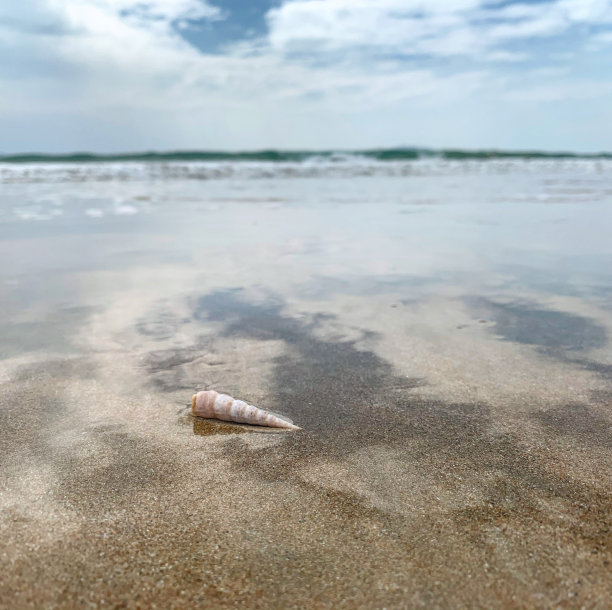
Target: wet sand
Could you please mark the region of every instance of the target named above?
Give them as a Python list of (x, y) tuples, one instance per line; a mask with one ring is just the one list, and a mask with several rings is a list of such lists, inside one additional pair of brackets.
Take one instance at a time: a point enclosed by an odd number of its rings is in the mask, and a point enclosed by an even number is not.
[[(610, 189), (601, 176), (525, 177), (526, 202), (466, 203), (474, 181), (455, 176), (419, 184), (410, 201), (404, 179), (346, 181), (211, 183), (14, 185), (9, 196), (39, 202), (53, 191), (63, 212), (38, 222), (4, 216), (0, 229), (1, 293), (5, 317), (0, 323), (0, 606), (14, 608), (126, 607), (381, 608), (607, 608), (612, 597), (611, 563), (612, 335), (612, 252), (605, 235)], [(210, 387), (289, 416), (303, 431), (274, 433), (189, 416), (192, 391)], [(486, 191), (512, 192), (522, 175), (493, 177)], [(595, 202), (573, 204), (577, 179), (593, 190)], [(538, 188), (566, 194), (560, 204), (537, 199)]]

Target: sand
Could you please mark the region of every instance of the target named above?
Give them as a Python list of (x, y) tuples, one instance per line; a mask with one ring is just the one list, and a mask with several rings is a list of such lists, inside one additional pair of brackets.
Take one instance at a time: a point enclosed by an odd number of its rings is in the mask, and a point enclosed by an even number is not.
[[(10, 608), (607, 608), (612, 597), (611, 561), (612, 319), (607, 280), (571, 281), (546, 266), (547, 281), (468, 257), (462, 269), (439, 270), (448, 265), (449, 242), (432, 244), (405, 272), (395, 209), (387, 210), (389, 249), (374, 250), (367, 261), (348, 237), (358, 226), (314, 237), (315, 216), (341, 214), (330, 204), (328, 212), (311, 208), (290, 211), (259, 207), (257, 213), (267, 232), (312, 221), (283, 240), (271, 234), (224, 246), (222, 235), (200, 244), (188, 230), (196, 212), (172, 209), (182, 230), (167, 224), (166, 207), (95, 233), (97, 256), (86, 248), (92, 236), (73, 220), (60, 242), (63, 253), (28, 259), (33, 247), (52, 252), (58, 231), (5, 237), (0, 247), (15, 256), (16, 266), (3, 275), (5, 317), (0, 324), (0, 606)], [(188, 411), (194, 389), (213, 388), (289, 416), (302, 431), (274, 432), (192, 418)], [(249, 237), (255, 212), (213, 211), (239, 218), (232, 234)], [(609, 254), (602, 249), (591, 254), (602, 260)], [(374, 206), (362, 215), (381, 214)]]

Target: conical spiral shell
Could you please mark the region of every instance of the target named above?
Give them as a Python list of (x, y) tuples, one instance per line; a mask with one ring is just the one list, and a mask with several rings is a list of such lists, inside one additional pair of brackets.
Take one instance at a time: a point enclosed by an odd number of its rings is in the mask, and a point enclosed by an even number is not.
[(240, 400), (236, 400), (225, 394), (220, 394), (213, 390), (199, 392), (193, 395), (192, 402), (192, 414), (200, 417), (220, 419), (221, 420), (263, 426), (296, 430), (301, 428), (271, 413)]

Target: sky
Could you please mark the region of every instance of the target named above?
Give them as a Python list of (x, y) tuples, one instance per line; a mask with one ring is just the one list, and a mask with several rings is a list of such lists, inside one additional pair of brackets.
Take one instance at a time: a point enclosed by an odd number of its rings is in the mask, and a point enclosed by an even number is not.
[(0, 152), (101, 152), (190, 149), (243, 150), (271, 148), (296, 149), (348, 149), (403, 146), (597, 151), (612, 150), (612, 0), (6, 0), (0, 3)]

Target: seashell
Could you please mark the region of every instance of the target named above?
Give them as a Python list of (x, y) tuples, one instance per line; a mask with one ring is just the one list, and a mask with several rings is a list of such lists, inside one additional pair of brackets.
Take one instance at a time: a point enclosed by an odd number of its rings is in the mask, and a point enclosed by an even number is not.
[(220, 394), (213, 390), (199, 392), (192, 397), (192, 414), (201, 417), (248, 424), (295, 430), (299, 430), (299, 427), (280, 417), (260, 408), (250, 405), (243, 401), (235, 399), (225, 394)]

